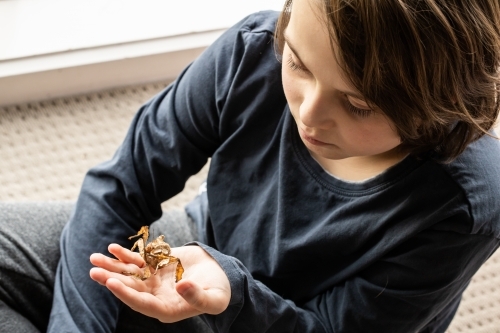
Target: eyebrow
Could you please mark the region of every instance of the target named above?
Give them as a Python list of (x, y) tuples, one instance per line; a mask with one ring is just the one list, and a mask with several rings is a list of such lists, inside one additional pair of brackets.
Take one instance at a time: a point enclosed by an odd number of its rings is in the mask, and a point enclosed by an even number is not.
[[(290, 49), (302, 64), (304, 64), (295, 48), (288, 37), (287, 36), (286, 29), (283, 34), (284, 40)], [(362, 95), (358, 93), (351, 91), (341, 91), (339, 90), (340, 93), (344, 94), (363, 101), (365, 102), (365, 97)]]

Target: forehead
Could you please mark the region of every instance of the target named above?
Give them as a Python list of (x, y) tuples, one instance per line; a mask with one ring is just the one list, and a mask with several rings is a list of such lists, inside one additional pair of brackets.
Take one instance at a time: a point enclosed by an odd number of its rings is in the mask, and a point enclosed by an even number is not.
[(359, 99), (363, 99), (363, 95), (356, 90), (339, 65), (335, 52), (337, 52), (337, 47), (331, 40), (326, 16), (323, 11), (320, 1), (316, 0), (293, 0), (290, 19), (287, 27), (284, 32), (284, 38), (291, 50), (304, 66), (309, 70), (316, 80), (323, 88), (340, 91)]
[(328, 27), (326, 17), (323, 12), (322, 7), (318, 1), (310, 0), (296, 0), (292, 1), (290, 19), (286, 30), (299, 30), (292, 33), (298, 34), (302, 33), (306, 35), (312, 36), (312, 35), (316, 36), (315, 40), (324, 42), (329, 40)]

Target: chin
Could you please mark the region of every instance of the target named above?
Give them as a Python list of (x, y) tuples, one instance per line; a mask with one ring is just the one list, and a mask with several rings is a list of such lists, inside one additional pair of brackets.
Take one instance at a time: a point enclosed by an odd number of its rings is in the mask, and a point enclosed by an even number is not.
[(306, 144), (306, 147), (315, 158), (320, 158), (332, 160), (338, 160), (350, 157), (352, 157), (343, 151), (338, 148), (339, 147), (333, 146), (336, 148), (332, 148), (318, 147)]

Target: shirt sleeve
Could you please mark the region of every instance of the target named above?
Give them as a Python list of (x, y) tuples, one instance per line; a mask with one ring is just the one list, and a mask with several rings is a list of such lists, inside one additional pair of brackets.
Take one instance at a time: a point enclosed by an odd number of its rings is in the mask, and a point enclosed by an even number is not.
[[(141, 107), (132, 122), (125, 139), (111, 160), (92, 168), (85, 176), (76, 206), (68, 223), (64, 228), (60, 244), (61, 256), (56, 275), (53, 306), (47, 332), (113, 332), (118, 317), (120, 301), (104, 288), (90, 279), (89, 272), (92, 266), (88, 257), (95, 252), (107, 253), (107, 246), (111, 243), (117, 243), (129, 247), (127, 239), (143, 225), (148, 225), (162, 216), (161, 203), (181, 191), (189, 177), (199, 171), (221, 143), (219, 120), (230, 85), (230, 80), (239, 70), (237, 57), (259, 49), (252, 41), (243, 42), (240, 29), (254, 19), (250, 17), (243, 20), (227, 31), (179, 76), (175, 82)], [(266, 38), (254, 43), (269, 44), (269, 33)]]
[[(205, 319), (215, 332), (273, 332), (302, 333), (337, 332), (390, 332), (399, 333), (418, 332), (430, 325), (438, 313), (458, 302), (461, 294), (474, 274), (500, 244), (497, 238), (487, 236), (464, 234), (440, 230), (426, 230), (388, 253), (365, 270), (358, 273), (309, 300), (301, 304), (284, 299), (252, 277), (239, 260), (223, 254), (205, 245), (200, 244), (208, 253), (216, 259), (229, 277), (232, 293), (230, 305), (222, 314), (216, 316), (204, 315)], [(307, 263), (296, 263), (302, 267), (307, 275)]]

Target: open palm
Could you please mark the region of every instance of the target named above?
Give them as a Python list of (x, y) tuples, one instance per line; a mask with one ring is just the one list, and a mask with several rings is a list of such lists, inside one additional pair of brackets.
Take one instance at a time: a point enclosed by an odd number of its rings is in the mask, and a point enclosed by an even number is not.
[(227, 308), (231, 295), (229, 280), (218, 263), (199, 246), (188, 246), (172, 248), (172, 255), (180, 258), (185, 269), (182, 280), (176, 283), (174, 275), (175, 265), (170, 265), (158, 270), (156, 274), (143, 281), (133, 277), (121, 274), (125, 272), (141, 275), (145, 264), (140, 255), (116, 244), (111, 244), (107, 250), (117, 258), (111, 258), (99, 253), (92, 254), (90, 258), (91, 263), (96, 266), (90, 270), (90, 275), (93, 280), (105, 286), (118, 298), (134, 310), (148, 316), (156, 318), (163, 322), (174, 322), (204, 313), (213, 314), (219, 314)]

